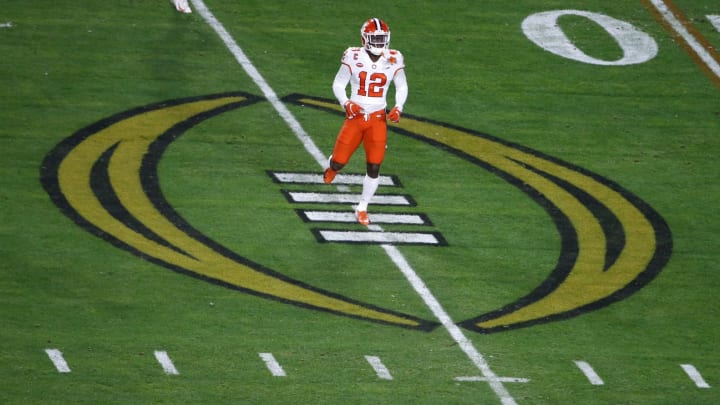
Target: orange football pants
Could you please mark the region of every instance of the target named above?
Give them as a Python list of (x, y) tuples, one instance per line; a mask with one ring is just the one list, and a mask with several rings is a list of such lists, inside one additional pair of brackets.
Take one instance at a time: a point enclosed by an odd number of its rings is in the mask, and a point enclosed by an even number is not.
[(367, 163), (378, 164), (382, 163), (385, 155), (387, 139), (387, 132), (386, 115), (385, 110), (379, 110), (368, 114), (357, 115), (352, 118), (346, 118), (337, 138), (332, 154), (332, 159), (336, 162), (344, 165), (348, 163), (350, 158), (362, 142), (365, 151)]

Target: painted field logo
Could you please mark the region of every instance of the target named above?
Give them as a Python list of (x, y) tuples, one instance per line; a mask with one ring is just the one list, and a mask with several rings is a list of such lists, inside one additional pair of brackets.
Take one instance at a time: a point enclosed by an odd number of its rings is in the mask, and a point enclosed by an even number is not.
[[(41, 169), (41, 182), (54, 202), (63, 212), (86, 230), (144, 259), (173, 270), (244, 292), (304, 307), (406, 328), (429, 331), (437, 326), (436, 322), (350, 299), (334, 292), (326, 291), (288, 277), (227, 249), (194, 228), (176, 212), (161, 193), (157, 176), (157, 166), (168, 145), (194, 125), (224, 112), (262, 101), (260, 97), (238, 92), (169, 101), (122, 112), (79, 131), (59, 144), (46, 156)], [(406, 114), (400, 127), (391, 124), (391, 130), (450, 152), (501, 177), (524, 192), (548, 212), (561, 235), (562, 245), (557, 265), (542, 284), (522, 299), (496, 310), (461, 322), (462, 327), (481, 332), (501, 331), (569, 317), (605, 306), (629, 296), (652, 280), (666, 264), (672, 249), (670, 230), (659, 214), (641, 200), (607, 179), (526, 148), (469, 130), (426, 120)], [(302, 104), (335, 114), (342, 113), (334, 101), (292, 94), (283, 100), (288, 103)]]

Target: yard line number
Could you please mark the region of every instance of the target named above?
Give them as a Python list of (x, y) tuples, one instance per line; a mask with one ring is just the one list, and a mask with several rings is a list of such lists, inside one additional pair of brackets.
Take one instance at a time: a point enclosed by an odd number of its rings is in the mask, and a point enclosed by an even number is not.
[[(522, 23), (522, 31), (528, 39), (543, 49), (561, 57), (589, 64), (611, 66), (621, 66), (645, 63), (653, 59), (658, 53), (658, 43), (648, 34), (629, 23), (604, 14), (580, 10), (566, 10), (542, 11), (528, 16)], [(680, 44), (712, 79), (714, 83), (720, 87), (720, 56), (702, 35), (693, 26), (692, 22), (684, 16), (670, 1), (654, 0), (643, 0), (648, 8), (673, 36), (680, 38)], [(620, 47), (623, 55), (618, 60), (606, 60), (588, 55), (573, 42), (562, 29), (559, 20), (566, 16), (575, 16), (584, 18), (602, 27), (607, 33)], [(720, 15), (706, 15), (707, 20), (720, 32)]]

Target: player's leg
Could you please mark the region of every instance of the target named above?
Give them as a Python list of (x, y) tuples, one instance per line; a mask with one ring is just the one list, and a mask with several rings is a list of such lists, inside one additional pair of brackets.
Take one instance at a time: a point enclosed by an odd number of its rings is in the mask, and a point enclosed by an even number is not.
[(323, 175), (323, 180), (325, 184), (330, 184), (334, 179), (336, 175), (346, 164), (341, 164), (337, 162), (333, 159), (335, 154), (331, 154), (328, 160), (328, 165), (325, 169)]
[(362, 134), (357, 122), (350, 120), (346, 120), (343, 125), (337, 137), (333, 151), (328, 160), (328, 166), (324, 172), (324, 181), (327, 185), (333, 181), (337, 173), (348, 163), (351, 156), (359, 146), (362, 139)]
[(363, 181), (363, 186), (361, 196), (356, 211), (356, 216), (360, 224), (367, 225), (370, 223), (367, 211), (368, 204), (377, 191), (379, 184), (379, 175), (380, 167), (384, 159), (386, 148), (387, 133), (384, 118), (380, 121), (376, 122), (367, 133), (363, 143), (366, 155), (366, 175)]
[[(367, 215), (368, 204), (377, 191), (379, 184), (379, 172), (380, 164), (367, 163), (367, 172), (363, 180), (363, 185), (360, 200), (356, 209), (356, 215), (359, 223), (366, 225), (370, 224), (368, 213)], [(375, 177), (371, 177), (373, 172)]]

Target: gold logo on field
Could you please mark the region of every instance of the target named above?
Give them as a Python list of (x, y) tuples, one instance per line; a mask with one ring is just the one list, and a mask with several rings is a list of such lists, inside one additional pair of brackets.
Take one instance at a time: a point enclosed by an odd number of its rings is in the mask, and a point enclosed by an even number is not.
[[(292, 279), (221, 246), (187, 223), (164, 198), (157, 182), (157, 166), (167, 145), (194, 125), (228, 111), (262, 101), (258, 96), (236, 92), (164, 102), (127, 111), (100, 121), (79, 131), (56, 146), (45, 158), (41, 172), (43, 186), (58, 207), (78, 224), (94, 234), (145, 259), (170, 269), (245, 292), (304, 307), (386, 324), (427, 331), (437, 326), (436, 322), (357, 301)], [(670, 231), (660, 215), (638, 198), (607, 179), (518, 145), (511, 144), (486, 135), (404, 114), (401, 126), (391, 125), (392, 130), (446, 150), (499, 176), (523, 191), (549, 213), (561, 235), (562, 245), (558, 263), (544, 283), (525, 297), (502, 308), (462, 322), (463, 327), (482, 332), (495, 332), (565, 318), (602, 307), (629, 296), (652, 280), (668, 261), (672, 246)], [(300, 104), (339, 114), (341, 110), (332, 100), (292, 94), (283, 100), (288, 103)]]

